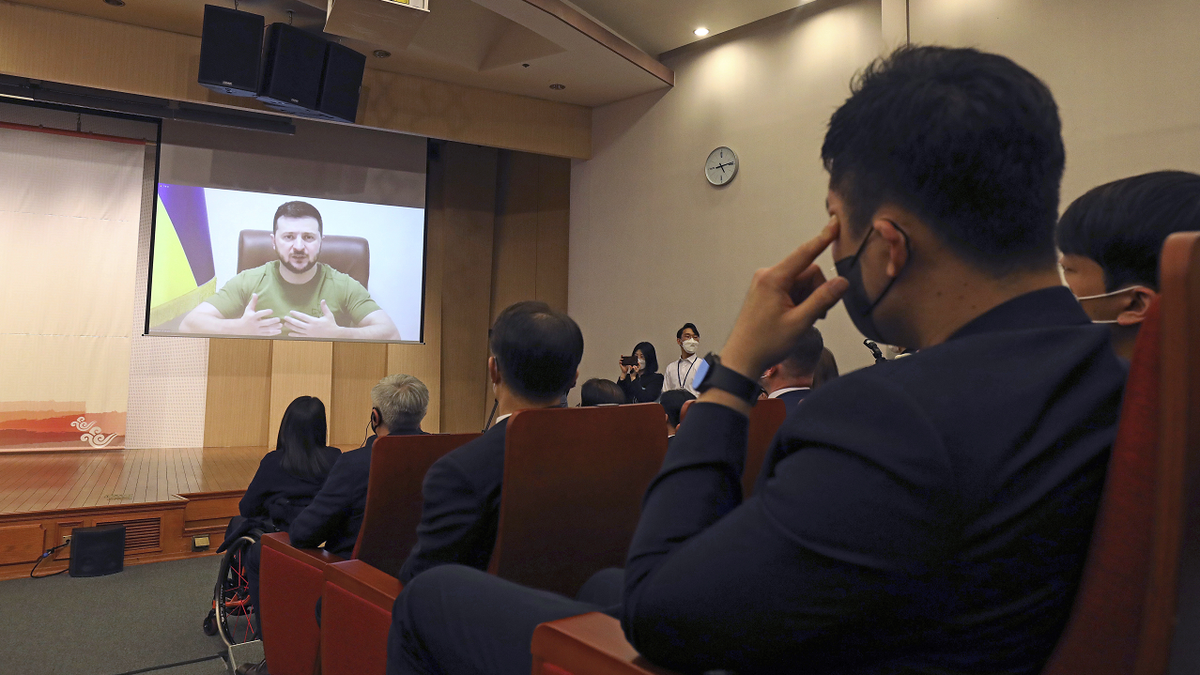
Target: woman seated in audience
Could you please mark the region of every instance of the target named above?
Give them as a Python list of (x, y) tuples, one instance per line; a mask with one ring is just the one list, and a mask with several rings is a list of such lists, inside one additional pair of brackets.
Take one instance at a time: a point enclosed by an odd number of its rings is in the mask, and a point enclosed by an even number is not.
[(627, 399), (621, 387), (610, 380), (599, 378), (592, 378), (584, 383), (581, 389), (581, 407), (587, 407), (605, 405), (620, 405), (626, 403)]
[(637, 365), (627, 365), (621, 364), (622, 377), (618, 381), (628, 403), (639, 403), (656, 402), (661, 394), (664, 380), (663, 376), (657, 372), (658, 364), (655, 349), (650, 342), (640, 342), (635, 346), (632, 356), (637, 359)]
[(319, 398), (301, 395), (290, 404), (283, 415), (277, 438), (276, 449), (266, 454), (239, 505), (241, 517), (268, 524), (280, 531), (287, 531), (292, 520), (314, 498), (341, 452), (326, 445), (327, 431), (326, 408)]

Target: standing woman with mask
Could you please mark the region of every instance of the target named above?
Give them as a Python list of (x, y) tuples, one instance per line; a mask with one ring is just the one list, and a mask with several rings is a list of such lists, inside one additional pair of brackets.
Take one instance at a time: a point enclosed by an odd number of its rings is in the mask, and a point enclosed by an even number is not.
[(628, 403), (643, 403), (656, 402), (663, 389), (664, 377), (657, 372), (658, 366), (655, 348), (648, 342), (640, 342), (634, 348), (633, 355), (637, 360), (637, 365), (631, 366), (621, 365), (622, 375), (618, 383), (624, 392)]
[(681, 352), (681, 357), (667, 366), (664, 373), (665, 379), (663, 390), (685, 389), (697, 396), (697, 391), (692, 385), (698, 363), (702, 360), (698, 353), (700, 334), (694, 323), (689, 322), (683, 325), (677, 332), (677, 339)]

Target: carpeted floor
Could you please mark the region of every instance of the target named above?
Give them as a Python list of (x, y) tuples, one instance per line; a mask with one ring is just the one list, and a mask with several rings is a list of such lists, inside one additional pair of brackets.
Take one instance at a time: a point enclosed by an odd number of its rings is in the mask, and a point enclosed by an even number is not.
[[(150, 669), (150, 675), (216, 675), (227, 672), (223, 659), (181, 663), (218, 655), (224, 646), (219, 637), (207, 637), (201, 627), (210, 605), (220, 559), (219, 555), (195, 559), (130, 566), (117, 575), (93, 578), (72, 578), (65, 574), (49, 578), (0, 581), (0, 604), (6, 616), (0, 626), (0, 673), (7, 675), (115, 675)], [(166, 670), (162, 666), (181, 664)]]

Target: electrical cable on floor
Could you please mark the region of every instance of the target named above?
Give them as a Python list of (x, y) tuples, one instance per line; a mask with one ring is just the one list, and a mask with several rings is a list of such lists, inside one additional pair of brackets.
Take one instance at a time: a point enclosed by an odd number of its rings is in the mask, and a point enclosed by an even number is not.
[(30, 577), (35, 579), (51, 577), (66, 572), (70, 568), (65, 568), (53, 573), (36, 576), (35, 572), (39, 565), (57, 551), (62, 548), (70, 544), (70, 539), (44, 552), (34, 565), (30, 572)]

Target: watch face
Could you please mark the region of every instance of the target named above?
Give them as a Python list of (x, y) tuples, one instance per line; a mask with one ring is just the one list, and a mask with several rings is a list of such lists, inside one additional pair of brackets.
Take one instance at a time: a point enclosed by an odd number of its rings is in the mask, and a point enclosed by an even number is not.
[(721, 146), (712, 151), (705, 162), (705, 174), (708, 181), (714, 185), (725, 185), (733, 179), (738, 172), (739, 161), (735, 153), (729, 147)]

